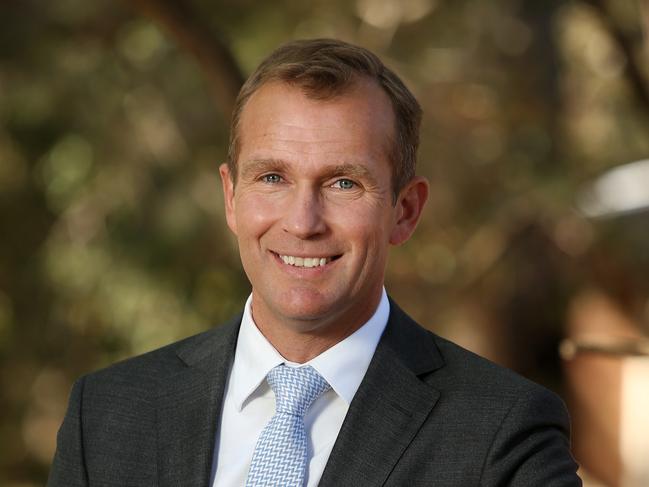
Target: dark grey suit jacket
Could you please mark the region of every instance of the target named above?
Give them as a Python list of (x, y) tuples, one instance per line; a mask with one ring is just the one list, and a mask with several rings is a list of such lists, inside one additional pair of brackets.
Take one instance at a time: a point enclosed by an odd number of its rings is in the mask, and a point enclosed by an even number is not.
[[(565, 407), (556, 395), (421, 328), (392, 302), (390, 318), (368, 370), (352, 402), (321, 479), (320, 486), (544, 486), (581, 486), (569, 448), (569, 422)], [(177, 486), (208, 487), (225, 384), (233, 358), (240, 317), (222, 326), (81, 378), (73, 388), (66, 416), (58, 435), (58, 444), (48, 484), (52, 487), (101, 486)]]

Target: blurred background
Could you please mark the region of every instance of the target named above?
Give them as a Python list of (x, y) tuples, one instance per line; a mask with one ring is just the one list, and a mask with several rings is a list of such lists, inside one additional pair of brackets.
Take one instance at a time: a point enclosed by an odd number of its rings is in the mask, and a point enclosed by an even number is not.
[(406, 80), (425, 108), (418, 171), (432, 180), (431, 198), (415, 238), (392, 253), (387, 280), (388, 291), (413, 317), (434, 331), (559, 392), (569, 405), (573, 419), (573, 446), (587, 486), (649, 486), (649, 75), (649, 5), (643, 0), (278, 0), (271, 3), (251, 0), (7, 1), (0, 5), (0, 486), (43, 486), (72, 382), (81, 374), (216, 325), (239, 310), (249, 291), (234, 241), (226, 229), (217, 166), (225, 159), (230, 111), (240, 83), (272, 48), (287, 40), (308, 37), (335, 37), (369, 47)]

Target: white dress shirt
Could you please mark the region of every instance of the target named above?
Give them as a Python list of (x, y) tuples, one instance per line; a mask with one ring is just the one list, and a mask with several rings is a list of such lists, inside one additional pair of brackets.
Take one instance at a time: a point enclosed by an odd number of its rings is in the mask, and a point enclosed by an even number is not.
[(282, 363), (293, 366), (311, 365), (332, 387), (317, 399), (305, 415), (308, 449), (307, 487), (314, 487), (318, 484), (350, 404), (365, 374), (387, 322), (390, 308), (386, 293), (383, 288), (381, 300), (373, 316), (354, 333), (305, 364), (298, 364), (285, 360), (255, 326), (251, 312), (251, 296), (247, 300), (244, 310), (233, 363), (226, 387), (212, 470), (213, 487), (244, 487), (256, 443), (263, 429), (275, 413), (275, 396), (265, 379), (271, 369)]

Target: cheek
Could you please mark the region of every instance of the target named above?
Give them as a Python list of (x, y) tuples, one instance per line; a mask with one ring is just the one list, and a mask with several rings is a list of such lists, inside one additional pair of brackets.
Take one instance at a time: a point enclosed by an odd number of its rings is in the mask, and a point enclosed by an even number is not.
[(355, 222), (349, 221), (344, 231), (344, 237), (363, 254), (368, 259), (367, 264), (374, 265), (369, 260), (375, 260), (387, 252), (390, 237), (387, 223), (375, 217), (373, 218), (369, 217), (361, 220), (356, 220)]
[(273, 224), (277, 210), (274, 205), (265, 198), (261, 198), (254, 195), (243, 195), (237, 203), (237, 207), (235, 215), (238, 232), (239, 237), (247, 236), (248, 237), (262, 234)]

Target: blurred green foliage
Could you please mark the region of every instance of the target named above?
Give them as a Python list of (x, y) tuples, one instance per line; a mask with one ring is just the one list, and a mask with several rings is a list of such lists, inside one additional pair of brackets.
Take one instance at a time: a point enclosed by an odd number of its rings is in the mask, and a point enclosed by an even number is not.
[[(432, 195), (422, 224), (411, 243), (394, 251), (387, 276), (388, 291), (423, 324), (535, 379), (557, 386), (560, 380), (556, 344), (562, 334), (567, 304), (580, 288), (605, 288), (641, 324), (649, 321), (649, 237), (647, 213), (601, 221), (587, 220), (575, 210), (575, 197), (585, 184), (608, 167), (647, 157), (649, 150), (649, 109), (629, 79), (629, 65), (647, 77), (639, 3), (622, 1), (599, 2), (512, 0), (383, 0), (275, 2), (221, 0), (108, 2), (16, 0), (2, 3), (0, 19), (0, 376), (0, 485), (43, 485), (71, 383), (78, 375), (217, 324), (238, 311), (250, 289), (239, 263), (236, 245), (225, 226), (217, 167), (226, 154), (229, 121), (214, 93), (214, 84), (179, 37), (155, 15), (157, 7), (187, 5), (187, 19), (209, 31), (229, 49), (243, 73), (248, 73), (275, 45), (292, 38), (333, 36), (372, 48), (409, 83), (425, 108), (419, 171), (432, 180)], [(625, 38), (638, 59), (628, 57), (619, 42)]]

